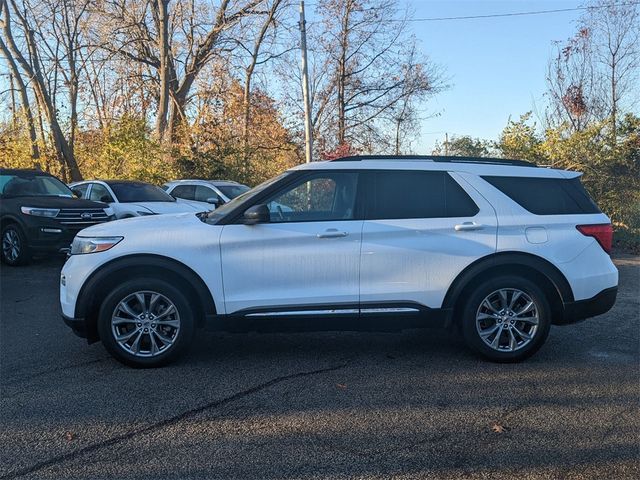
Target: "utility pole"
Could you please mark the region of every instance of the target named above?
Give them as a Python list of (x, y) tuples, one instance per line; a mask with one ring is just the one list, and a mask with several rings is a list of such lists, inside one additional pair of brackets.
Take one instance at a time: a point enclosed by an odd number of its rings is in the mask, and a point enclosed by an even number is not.
[(301, 44), (300, 44), (302, 60), (302, 85), (304, 106), (305, 136), (305, 152), (306, 162), (310, 163), (312, 160), (313, 136), (311, 120), (311, 110), (307, 58), (306, 33), (306, 26), (304, 6), (304, 0), (300, 0), (300, 20), (299, 25), (301, 36)]

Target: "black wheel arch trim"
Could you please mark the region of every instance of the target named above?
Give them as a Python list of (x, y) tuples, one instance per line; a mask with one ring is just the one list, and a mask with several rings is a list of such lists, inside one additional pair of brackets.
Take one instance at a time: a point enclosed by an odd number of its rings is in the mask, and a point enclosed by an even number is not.
[(24, 221), (23, 221), (14, 215), (12, 214), (8, 214), (3, 216), (0, 220), (0, 228), (4, 228), (6, 225), (11, 224), (17, 224), (23, 231), (25, 230), (25, 226)]
[(205, 325), (205, 319), (216, 316), (216, 307), (212, 294), (201, 277), (189, 267), (180, 261), (160, 255), (152, 254), (133, 254), (114, 259), (100, 266), (87, 278), (79, 292), (75, 309), (75, 318), (85, 319), (86, 327), (85, 332), (90, 343), (99, 340), (95, 323), (97, 319), (97, 311), (91, 310), (95, 302), (95, 297), (99, 292), (100, 286), (118, 271), (139, 267), (144, 267), (154, 269), (164, 269), (181, 278), (187, 283), (196, 297), (191, 300), (198, 302), (201, 310), (202, 318), (197, 318), (197, 325)]
[(574, 302), (574, 295), (570, 285), (562, 272), (546, 259), (532, 254), (521, 252), (498, 252), (477, 260), (465, 268), (456, 278), (447, 291), (441, 308), (454, 308), (460, 295), (469, 284), (481, 274), (495, 268), (513, 265), (535, 270), (546, 277), (553, 285), (563, 304)]

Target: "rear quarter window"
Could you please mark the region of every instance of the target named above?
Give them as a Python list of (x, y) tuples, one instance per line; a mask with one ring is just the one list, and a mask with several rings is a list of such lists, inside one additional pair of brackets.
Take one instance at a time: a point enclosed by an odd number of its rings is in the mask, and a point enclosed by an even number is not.
[(514, 177), (500, 176), (483, 176), (482, 178), (531, 213), (539, 215), (586, 214), (602, 213), (590, 197), (578, 177), (572, 179), (556, 178)]

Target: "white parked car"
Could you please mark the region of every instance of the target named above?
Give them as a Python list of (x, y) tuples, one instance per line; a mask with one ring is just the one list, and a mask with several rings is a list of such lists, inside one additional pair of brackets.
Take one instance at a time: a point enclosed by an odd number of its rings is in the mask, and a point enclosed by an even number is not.
[(160, 214), (198, 212), (208, 210), (193, 202), (178, 201), (159, 187), (145, 182), (120, 180), (112, 180), (106, 181), (92, 180), (73, 183), (69, 185), (74, 194), (82, 198), (92, 200), (97, 197), (101, 202), (109, 204), (117, 219)]
[(184, 179), (165, 183), (162, 188), (169, 194), (176, 198), (193, 202), (197, 204), (205, 210), (211, 210), (218, 206), (222, 205), (250, 190), (250, 187), (236, 182), (225, 180), (210, 180)]
[(436, 157), (361, 157), (306, 164), (295, 168), (208, 213), (171, 215), (100, 224), (79, 232), (61, 276), (60, 299), (65, 322), (90, 342), (101, 340), (109, 352), (125, 364), (153, 367), (171, 361), (190, 344), (197, 327), (231, 331), (311, 330), (394, 330), (441, 325), (460, 333), (470, 348), (493, 361), (510, 362), (528, 358), (544, 344), (552, 324), (566, 324), (607, 312), (615, 302), (619, 275), (609, 256), (612, 239), (611, 222), (588, 196), (577, 172), (543, 168), (522, 161)]

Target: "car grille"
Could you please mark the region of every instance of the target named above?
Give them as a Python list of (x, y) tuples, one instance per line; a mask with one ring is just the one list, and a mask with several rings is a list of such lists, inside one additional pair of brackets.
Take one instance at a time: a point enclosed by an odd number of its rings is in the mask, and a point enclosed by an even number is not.
[(61, 209), (57, 216), (55, 217), (61, 224), (71, 226), (76, 226), (79, 228), (85, 228), (85, 227), (108, 221), (109, 217), (103, 209), (96, 208), (80, 209), (75, 208), (73, 209)]

